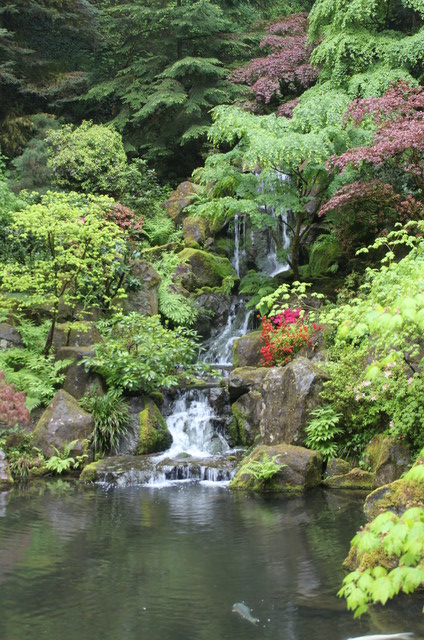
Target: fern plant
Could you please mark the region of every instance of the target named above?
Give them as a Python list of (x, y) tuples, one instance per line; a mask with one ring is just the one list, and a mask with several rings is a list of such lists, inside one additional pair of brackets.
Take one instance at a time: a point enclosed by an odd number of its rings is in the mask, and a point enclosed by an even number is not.
[(174, 325), (187, 326), (192, 326), (196, 321), (198, 314), (198, 310), (191, 299), (187, 298), (173, 288), (172, 274), (178, 265), (179, 260), (175, 253), (170, 252), (163, 254), (160, 260), (156, 261), (153, 265), (156, 270), (161, 276), (162, 279), (159, 287), (158, 296), (159, 311), (164, 318), (171, 321)]
[(242, 465), (240, 472), (243, 474), (251, 475), (262, 484), (266, 484), (276, 473), (286, 466), (278, 463), (276, 458), (279, 458), (279, 454), (269, 458), (267, 454), (263, 454), (262, 460), (253, 459)]
[(114, 453), (118, 453), (121, 442), (127, 434), (131, 425), (131, 414), (127, 403), (124, 399), (120, 390), (111, 388), (105, 395), (99, 395), (95, 392), (86, 395), (79, 401), (82, 407), (93, 415), (95, 426), (91, 437), (91, 441), (94, 451), (101, 454)]
[(273, 283), (273, 279), (265, 274), (260, 273), (250, 269), (241, 281), (238, 293), (251, 296), (246, 305), (246, 309), (254, 309), (263, 297), (267, 296), (273, 293), (276, 287)]
[(59, 475), (69, 471), (72, 469), (77, 469), (88, 456), (84, 454), (75, 457), (69, 456), (72, 449), (78, 441), (78, 438), (64, 446), (62, 452), (52, 445), (54, 450), (56, 451), (56, 455), (51, 456), (46, 463), (46, 468), (51, 471)]
[(312, 417), (305, 429), (307, 436), (305, 440), (305, 445), (309, 448), (321, 452), (325, 460), (336, 456), (338, 452), (339, 446), (336, 441), (337, 436), (344, 432), (338, 425), (341, 417), (341, 413), (336, 413), (334, 409), (330, 406), (320, 406), (310, 412)]

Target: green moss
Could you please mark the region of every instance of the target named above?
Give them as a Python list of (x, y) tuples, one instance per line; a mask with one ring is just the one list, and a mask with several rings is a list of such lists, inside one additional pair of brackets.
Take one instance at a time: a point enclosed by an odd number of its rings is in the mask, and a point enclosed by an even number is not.
[(164, 394), (158, 391), (155, 391), (150, 393), (150, 397), (159, 409), (163, 406), (164, 402)]
[(355, 468), (347, 473), (339, 475), (334, 475), (329, 477), (324, 480), (325, 485), (332, 488), (351, 490), (369, 490), (372, 488), (374, 479), (374, 474), (358, 468)]
[(222, 285), (222, 281), (227, 277), (238, 278), (229, 260), (225, 257), (221, 256), (217, 256), (202, 250), (190, 248), (186, 248), (177, 255), (181, 263), (190, 265), (194, 274), (195, 274), (200, 286), (218, 287)]
[(80, 482), (84, 482), (87, 483), (96, 481), (97, 477), (97, 468), (99, 464), (100, 461), (96, 461), (89, 464), (85, 466), (80, 476)]
[(166, 423), (157, 406), (151, 399), (147, 399), (145, 409), (139, 415), (139, 440), (136, 451), (137, 454), (142, 455), (164, 451), (170, 447), (172, 443), (172, 437), (168, 430)]

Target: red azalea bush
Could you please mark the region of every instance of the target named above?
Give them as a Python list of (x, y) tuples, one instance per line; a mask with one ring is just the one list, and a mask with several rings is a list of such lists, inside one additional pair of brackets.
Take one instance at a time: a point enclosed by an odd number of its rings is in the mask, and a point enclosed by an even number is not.
[(106, 220), (113, 222), (132, 239), (137, 239), (142, 230), (143, 224), (143, 219), (135, 213), (129, 208), (118, 202), (113, 205), (113, 210), (106, 213)]
[(15, 385), (8, 384), (5, 379), (5, 375), (3, 371), (0, 371), (0, 425), (3, 424), (10, 426), (14, 426), (17, 424), (28, 424), (30, 419), (30, 415), (28, 410), (25, 405), (25, 393), (16, 391)]
[(293, 359), (302, 347), (308, 344), (312, 344), (312, 337), (316, 331), (321, 330), (321, 326), (309, 321), (307, 314), (301, 315), (301, 308), (296, 309), (287, 309), (283, 311), (275, 316), (265, 317), (261, 317), (261, 330), (262, 328), (261, 340), (264, 346), (260, 349), (261, 355), (261, 365), (265, 367), (283, 366)]

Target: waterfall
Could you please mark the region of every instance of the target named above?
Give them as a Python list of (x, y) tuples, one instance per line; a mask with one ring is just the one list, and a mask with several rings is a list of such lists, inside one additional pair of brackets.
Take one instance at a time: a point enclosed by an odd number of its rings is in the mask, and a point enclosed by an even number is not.
[(211, 337), (204, 343), (205, 351), (205, 355), (200, 357), (203, 361), (217, 365), (232, 366), (232, 351), (235, 340), (240, 337), (246, 334), (253, 314), (253, 310), (246, 312), (245, 306), (243, 302), (237, 301), (231, 305), (227, 321), (225, 327), (213, 331)]

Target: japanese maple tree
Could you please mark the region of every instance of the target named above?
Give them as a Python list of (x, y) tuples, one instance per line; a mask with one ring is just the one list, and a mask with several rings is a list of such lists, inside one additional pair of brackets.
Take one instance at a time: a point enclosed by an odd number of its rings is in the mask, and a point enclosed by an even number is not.
[(270, 25), (267, 29), (267, 33), (260, 43), (260, 47), (267, 55), (254, 59), (248, 64), (235, 70), (230, 77), (234, 83), (247, 84), (252, 90), (256, 101), (250, 106), (253, 111), (263, 110), (264, 105), (280, 104), (283, 98), (297, 96), (314, 83), (319, 72), (309, 64), (309, 57), (312, 47), (306, 42), (307, 20), (307, 15), (305, 12), (291, 15)]

